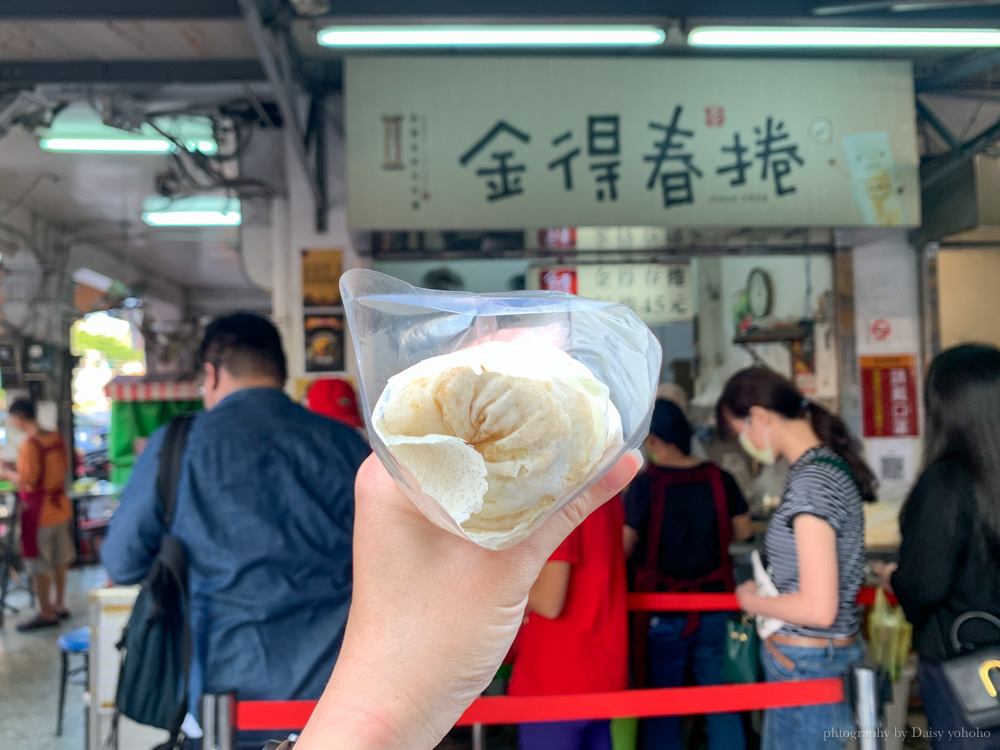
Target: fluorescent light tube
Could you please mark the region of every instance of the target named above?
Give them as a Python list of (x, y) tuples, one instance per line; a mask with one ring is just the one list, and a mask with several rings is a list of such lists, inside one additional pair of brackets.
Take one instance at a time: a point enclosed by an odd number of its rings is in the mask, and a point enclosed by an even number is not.
[(662, 44), (666, 36), (662, 29), (650, 26), (523, 26), (342, 26), (325, 28), (318, 33), (317, 40), (320, 45), (331, 47), (472, 47), (477, 46), (498, 47), (537, 46), (644, 46)]
[(871, 48), (886, 47), (908, 48), (925, 47), (1000, 47), (1000, 29), (895, 28), (823, 27), (702, 26), (692, 29), (688, 36), (688, 44), (692, 46), (733, 47), (867, 47)]
[(56, 137), (52, 138), (42, 138), (39, 143), (40, 147), (45, 150), (59, 152), (130, 153), (167, 153), (175, 147), (166, 139), (116, 138)]
[(241, 224), (241, 213), (237, 211), (221, 211), (207, 210), (173, 211), (162, 211), (144, 212), (141, 219), (147, 224), (154, 227), (205, 226), (237, 226)]
[[(40, 138), (39, 144), (42, 149), (53, 152), (80, 153), (97, 153), (164, 154), (175, 150), (174, 144), (164, 138), (107, 138), (61, 136)], [(213, 154), (218, 150), (215, 141), (200, 140), (185, 143), (189, 149), (196, 149), (206, 154)]]

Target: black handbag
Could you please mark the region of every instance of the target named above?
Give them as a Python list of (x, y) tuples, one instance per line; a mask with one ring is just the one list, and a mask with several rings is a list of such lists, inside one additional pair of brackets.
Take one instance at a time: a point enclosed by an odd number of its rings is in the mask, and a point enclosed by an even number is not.
[(953, 649), (962, 655), (950, 658), (942, 663), (943, 672), (968, 724), (979, 729), (986, 729), (1000, 726), (1000, 698), (997, 693), (1000, 686), (1000, 644), (984, 647), (971, 651), (959, 641), (960, 627), (969, 620), (979, 618), (990, 622), (1000, 630), (1000, 619), (986, 612), (974, 611), (963, 614), (955, 620), (951, 629), (951, 641)]

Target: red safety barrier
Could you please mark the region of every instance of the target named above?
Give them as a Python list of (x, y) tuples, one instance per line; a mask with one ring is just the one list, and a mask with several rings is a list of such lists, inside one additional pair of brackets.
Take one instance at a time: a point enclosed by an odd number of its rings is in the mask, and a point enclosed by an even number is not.
[[(804, 681), (632, 690), (618, 692), (536, 697), (485, 697), (477, 699), (459, 720), (458, 726), (585, 720), (627, 717), (677, 716), (724, 712), (734, 712), (837, 703), (844, 701), (843, 683), (839, 678)], [(296, 730), (305, 726), (316, 705), (316, 701), (247, 701), (237, 705), (237, 727), (242, 731), (265, 730)], [(627, 598), (629, 611), (661, 612), (712, 611), (739, 611), (736, 595), (729, 593), (629, 593)], [(874, 602), (876, 588), (862, 588), (857, 603), (868, 607)], [(895, 597), (889, 594), (890, 603), (896, 604)]]
[[(685, 715), (743, 711), (839, 703), (844, 700), (843, 683), (839, 678), (805, 681), (632, 690), (608, 693), (530, 697), (484, 697), (476, 700), (459, 720), (457, 726), (588, 720), (627, 717), (681, 716)], [(312, 701), (239, 702), (237, 710), (237, 727), (243, 731), (280, 729), (285, 730), (302, 729), (317, 704)]]
[[(627, 599), (629, 611), (658, 612), (719, 611), (739, 611), (740, 608), (736, 596), (731, 593), (629, 593)], [(877, 589), (873, 587), (865, 587), (860, 590), (857, 599), (858, 604), (864, 606), (873, 606)], [(894, 605), (898, 602), (893, 595), (887, 592), (888, 601)]]

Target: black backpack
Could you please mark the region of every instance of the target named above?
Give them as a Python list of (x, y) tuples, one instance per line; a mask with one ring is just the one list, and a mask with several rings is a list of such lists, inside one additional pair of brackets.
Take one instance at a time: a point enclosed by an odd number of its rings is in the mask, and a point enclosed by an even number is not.
[(166, 530), (160, 548), (142, 585), (118, 648), (122, 656), (116, 698), (116, 710), (108, 745), (117, 746), (118, 716), (123, 715), (141, 724), (166, 729), (170, 734), (170, 739), (152, 750), (172, 750), (183, 745), (181, 726), (187, 713), (191, 654), (191, 637), (189, 625), (187, 559), (182, 545), (169, 531), (173, 518), (186, 443), (193, 416), (189, 414), (174, 418), (168, 426), (160, 456), (157, 482)]

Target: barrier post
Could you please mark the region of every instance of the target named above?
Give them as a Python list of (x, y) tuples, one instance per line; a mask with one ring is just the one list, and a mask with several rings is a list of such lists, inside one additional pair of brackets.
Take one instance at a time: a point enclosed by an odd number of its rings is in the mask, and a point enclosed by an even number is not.
[(201, 723), (203, 731), (203, 750), (235, 750), (236, 744), (236, 700), (233, 694), (205, 695), (202, 700), (201, 711)]
[(853, 665), (848, 675), (847, 693), (850, 697), (855, 721), (858, 731), (859, 750), (884, 750), (884, 728), (882, 719), (885, 697), (886, 675), (881, 668), (872, 664), (863, 662)]
[(485, 728), (483, 724), (474, 724), (472, 727), (472, 744), (473, 750), (484, 750), (485, 746)]

